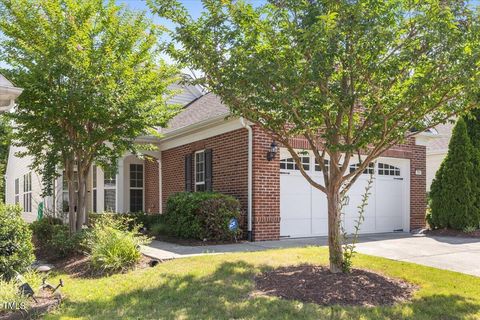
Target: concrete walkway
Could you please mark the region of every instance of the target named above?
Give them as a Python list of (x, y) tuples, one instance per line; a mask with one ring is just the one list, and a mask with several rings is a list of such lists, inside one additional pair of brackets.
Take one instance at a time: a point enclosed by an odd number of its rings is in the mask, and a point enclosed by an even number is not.
[[(388, 233), (387, 234), (362, 235), (356, 251), (366, 254), (402, 261), (410, 262), (428, 266), (480, 276), (480, 239), (445, 237), (428, 237), (421, 235), (413, 235), (406, 233)], [(200, 246), (186, 246), (158, 241), (153, 241), (151, 245), (141, 248), (144, 254), (153, 258), (164, 260), (209, 254), (217, 254), (233, 252), (244, 252), (283, 248), (302, 247), (317, 245), (327, 245), (327, 237), (314, 237), (316, 238), (286, 239), (276, 241), (254, 242), (243, 242), (235, 244)]]

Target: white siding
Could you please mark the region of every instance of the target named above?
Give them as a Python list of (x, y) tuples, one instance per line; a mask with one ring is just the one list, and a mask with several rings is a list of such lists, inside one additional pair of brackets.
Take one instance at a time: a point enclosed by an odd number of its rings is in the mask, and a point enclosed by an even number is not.
[(41, 176), (29, 168), (32, 161), (30, 157), (25, 157), (21, 158), (15, 155), (18, 152), (23, 150), (12, 146), (10, 149), (5, 178), (6, 180), (6, 204), (15, 204), (15, 180), (19, 178), (19, 200), (20, 206), (23, 206), (23, 185), (24, 177), (27, 173), (32, 172), (32, 212), (24, 215), (29, 220), (36, 218), (39, 203), (44, 201), (46, 209), (52, 209), (52, 202), (50, 198), (46, 199), (41, 197), (42, 189), (42, 185)]
[(185, 86), (177, 84), (174, 84), (169, 87), (171, 90), (180, 91), (180, 92), (169, 100), (168, 103), (173, 104), (179, 104), (183, 106), (188, 104), (194, 100), (202, 96), (202, 93), (198, 87), (194, 86)]
[(430, 190), (431, 184), (434, 178), (436, 173), (447, 154), (447, 151), (443, 152), (439, 152), (434, 154), (427, 154), (426, 160), (427, 162), (427, 177), (426, 175), (427, 183), (427, 192), (431, 191)]

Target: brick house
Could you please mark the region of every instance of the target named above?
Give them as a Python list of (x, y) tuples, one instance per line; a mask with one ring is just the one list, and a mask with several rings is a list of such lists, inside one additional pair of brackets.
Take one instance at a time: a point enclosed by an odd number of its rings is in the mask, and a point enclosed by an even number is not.
[[(168, 128), (161, 130), (162, 138), (140, 137), (139, 141), (152, 143), (159, 147), (157, 151), (147, 152), (147, 156), (141, 159), (129, 154), (119, 160), (119, 170), (117, 174), (105, 173), (99, 168), (93, 166), (89, 186), (90, 210), (94, 212), (107, 210), (120, 212), (143, 211), (154, 214), (162, 212), (169, 196), (178, 192), (211, 190), (231, 195), (239, 199), (242, 207), (243, 218), (241, 222), (246, 234), (254, 241), (278, 239), (282, 237), (302, 237), (326, 235), (327, 231), (326, 197), (319, 191), (311, 187), (301, 175), (289, 153), (281, 147), (272, 159), (266, 159), (273, 140), (262, 129), (241, 118), (229, 117), (228, 108), (212, 93), (203, 94), (198, 88), (188, 86), (173, 101), (185, 104), (183, 111), (170, 121)], [(375, 176), (372, 192), (361, 229), (361, 233), (374, 233), (400, 231), (407, 232), (424, 226), (426, 203), (426, 135), (421, 135), (386, 151), (356, 183), (349, 193), (349, 202), (344, 211), (344, 223), (346, 231), (352, 231), (358, 215), (356, 210), (371, 172)], [(322, 180), (322, 175), (311, 152), (307, 150), (308, 144), (301, 139), (295, 139), (294, 146), (300, 152), (304, 169), (315, 179)], [(58, 199), (38, 199), (51, 207), (60, 207), (67, 198), (59, 180)], [(7, 175), (7, 191), (14, 188), (15, 177)], [(13, 202), (14, 196), (11, 191), (6, 200)]]

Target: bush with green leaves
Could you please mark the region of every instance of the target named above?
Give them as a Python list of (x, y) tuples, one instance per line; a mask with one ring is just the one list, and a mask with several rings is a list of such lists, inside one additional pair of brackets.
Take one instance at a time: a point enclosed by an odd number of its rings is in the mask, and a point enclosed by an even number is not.
[(116, 213), (107, 212), (103, 213), (89, 213), (89, 220), (90, 224), (94, 223), (96, 219), (104, 217), (105, 215), (109, 215), (114, 219), (119, 219), (128, 222), (129, 229), (131, 230), (135, 227), (144, 227), (149, 231), (152, 227), (152, 226), (162, 221), (162, 215), (156, 214), (149, 214), (144, 212), (128, 213)]
[(87, 232), (85, 244), (91, 259), (91, 264), (94, 270), (103, 273), (111, 273), (125, 270), (135, 265), (141, 258), (140, 246), (149, 243), (149, 239), (146, 236), (139, 234), (139, 226), (129, 227), (129, 219), (123, 219), (115, 218), (110, 215), (104, 215), (98, 217)]
[(478, 205), (479, 190), (477, 181), (479, 170), (478, 166), (479, 160), (479, 154), (472, 144), (467, 131), (467, 126), (463, 118), (460, 118), (454, 128), (449, 145), (448, 153), (436, 174), (431, 186), (430, 197), (430, 206), (431, 212), (427, 217), (427, 221), (432, 228), (450, 228), (460, 230), (478, 228), (480, 221), (480, 209)]
[(21, 208), (17, 206), (5, 205), (0, 202), (0, 278), (8, 280), (15, 276), (16, 272), (22, 273), (29, 267), (34, 260), (32, 240), (32, 234), (27, 224), (21, 217)]
[(164, 219), (165, 228), (171, 235), (183, 238), (197, 239), (204, 240), (232, 240), (235, 236), (239, 236), (241, 229), (234, 232), (229, 230), (229, 223), (232, 218), (239, 220), (241, 215), (240, 204), (238, 200), (231, 196), (213, 192), (182, 192), (171, 196), (168, 200), (163, 219)]
[(54, 226), (58, 225), (62, 225), (63, 223), (61, 219), (48, 216), (44, 216), (41, 220), (37, 220), (33, 222), (29, 225), (31, 229), (36, 240), (38, 241), (39, 245), (45, 245), (52, 238)]
[(62, 220), (54, 217), (45, 217), (40, 220), (38, 220), (30, 224), (30, 228), (33, 232), (34, 237), (37, 241), (37, 245), (47, 248), (51, 252), (60, 257), (64, 257), (83, 252), (82, 242), (86, 232), (83, 230), (71, 235), (68, 226), (63, 224)]

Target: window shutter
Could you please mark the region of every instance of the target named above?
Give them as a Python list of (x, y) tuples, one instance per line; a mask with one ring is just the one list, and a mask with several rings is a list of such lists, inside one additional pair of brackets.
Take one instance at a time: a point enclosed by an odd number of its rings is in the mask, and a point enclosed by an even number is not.
[(205, 152), (205, 187), (206, 191), (213, 191), (213, 174), (212, 176), (213, 166), (212, 162), (213, 158), (212, 153), (212, 149), (206, 149)]
[(192, 156), (191, 154), (187, 154), (186, 156), (185, 154), (185, 191), (190, 192), (192, 191)]

